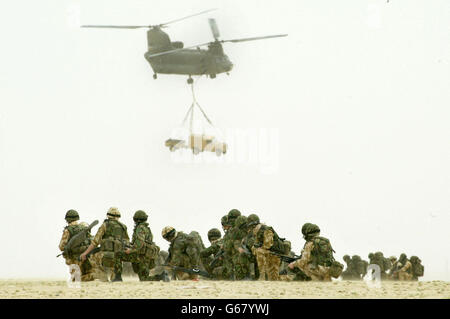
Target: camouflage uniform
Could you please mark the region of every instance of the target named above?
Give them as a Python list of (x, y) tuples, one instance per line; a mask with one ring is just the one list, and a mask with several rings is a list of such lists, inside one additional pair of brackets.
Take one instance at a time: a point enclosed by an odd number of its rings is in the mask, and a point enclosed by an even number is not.
[(424, 268), (422, 264), (421, 265), (421, 260), (416, 256), (411, 256), (410, 261), (412, 265), (412, 280), (417, 281), (418, 281), (418, 277), (420, 277), (424, 275)]
[(371, 264), (375, 264), (379, 266), (380, 267), (380, 271), (381, 279), (383, 279), (383, 280), (388, 278), (387, 273), (386, 273), (392, 266), (389, 260), (390, 259), (385, 258), (382, 252), (376, 252), (373, 256), (371, 260)]
[(235, 280), (236, 276), (234, 272), (235, 268), (234, 264), (235, 260), (233, 257), (235, 253), (234, 231), (235, 221), (242, 214), (236, 209), (231, 209), (228, 214), (226, 221), (226, 225), (228, 229), (223, 237), (223, 248), (224, 252), (223, 267), (224, 267), (223, 272), (225, 278), (231, 280)]
[[(208, 238), (211, 244), (209, 247), (202, 250), (200, 254), (202, 263), (209, 274), (215, 279), (221, 280), (225, 279), (224, 276), (223, 257), (218, 256), (221, 254), (223, 247), (223, 239), (221, 239), (221, 235), (219, 230), (214, 228), (208, 232)], [(213, 265), (210, 264), (214, 261)]]
[(247, 219), (248, 223), (247, 224), (247, 232), (246, 236), (242, 240), (242, 246), (245, 251), (240, 254), (245, 254), (250, 264), (250, 274), (251, 278), (255, 280), (255, 279), (259, 278), (259, 271), (257, 266), (256, 257), (252, 252), (252, 248), (255, 243), (255, 236), (253, 232), (254, 228), (260, 223), (259, 217), (255, 214), (250, 214)]
[(117, 208), (111, 208), (107, 214), (108, 219), (106, 219), (100, 227), (91, 243), (91, 246), (96, 247), (100, 244), (103, 267), (113, 268), (114, 276), (112, 281), (121, 281), (123, 252), (125, 247), (129, 245), (129, 237), (127, 232), (127, 228), (123, 223), (119, 222), (120, 214)]
[(255, 237), (255, 242), (252, 248), (252, 253), (256, 256), (256, 260), (259, 272), (259, 276), (258, 280), (262, 281), (265, 280), (267, 275), (267, 280), (280, 280), (279, 272), (281, 261), (279, 257), (271, 253), (271, 250), (274, 244), (274, 232), (272, 228), (267, 226), (263, 224), (259, 224), (253, 229), (253, 233)]
[(152, 280), (149, 276), (149, 270), (155, 267), (155, 259), (158, 258), (159, 248), (153, 241), (153, 236), (147, 222), (147, 215), (142, 211), (137, 211), (134, 217), (135, 225), (129, 254), (121, 253), (121, 257), (122, 261), (128, 261), (132, 263), (133, 271), (137, 273), (140, 281)]
[[(168, 266), (175, 266), (192, 269), (193, 268), (199, 268), (201, 262), (198, 252), (198, 248), (196, 245), (196, 239), (182, 232), (178, 232), (172, 227), (168, 226), (163, 229), (162, 234), (163, 238), (170, 242), (168, 261)], [(174, 274), (175, 279), (181, 280), (192, 279), (197, 279), (199, 275), (190, 274), (180, 271), (176, 271)]]
[(352, 280), (357, 279), (359, 278), (357, 270), (355, 266), (356, 266), (352, 259), (349, 255), (345, 255), (343, 258), (347, 265), (347, 267), (345, 271), (343, 271), (342, 275), (342, 279), (345, 280)]
[(319, 236), (321, 231), (317, 225), (306, 223), (302, 228), (302, 232), (306, 241), (300, 259), (293, 262), (294, 267), (298, 267), (310, 278), (315, 281), (331, 281), (332, 274), (331, 269), (332, 266), (335, 262), (332, 254), (333, 250), (328, 239)]
[(402, 254), (399, 260), (399, 264), (400, 262), (402, 269), (401, 267), (398, 271), (398, 279), (401, 281), (407, 281), (412, 280), (413, 276), (412, 271), (412, 265), (410, 261), (407, 258), (405, 254)]
[(367, 273), (368, 262), (364, 260), (362, 260), (360, 256), (356, 255), (352, 256), (352, 262), (357, 278), (355, 279), (362, 279)]
[(232, 251), (232, 255), (233, 271), (236, 280), (250, 279), (250, 269), (251, 259), (249, 255), (245, 253), (240, 253), (240, 249), (243, 250), (242, 242), (247, 234), (247, 218), (244, 216), (238, 216), (235, 222), (235, 227), (233, 228), (231, 236), (233, 244)]
[[(98, 254), (91, 254), (86, 262), (82, 263), (79, 259), (80, 255), (88, 246), (92, 238), (91, 234), (87, 234), (87, 240), (79, 247), (75, 247), (76, 252), (69, 255), (63, 255), (68, 266), (74, 264), (78, 266), (81, 272), (81, 281), (91, 281), (97, 279), (104, 281), (106, 281), (106, 274), (103, 267), (99, 261)], [(64, 251), (65, 247), (71, 238), (80, 231), (88, 227), (87, 223), (78, 223), (78, 217), (71, 218), (67, 215), (79, 216), (77, 212), (73, 210), (69, 210), (66, 215), (66, 220), (68, 221), (68, 225), (64, 229), (62, 237), (59, 244), (59, 250)]]

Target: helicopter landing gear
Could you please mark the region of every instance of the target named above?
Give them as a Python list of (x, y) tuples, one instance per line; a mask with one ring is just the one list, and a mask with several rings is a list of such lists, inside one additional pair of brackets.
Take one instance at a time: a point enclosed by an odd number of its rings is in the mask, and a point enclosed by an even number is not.
[(187, 80), (188, 85), (189, 84), (193, 84), (193, 80), (191, 76), (190, 75), (188, 79)]
[(153, 79), (157, 80), (155, 79), (157, 79), (157, 74), (155, 72), (153, 75)]

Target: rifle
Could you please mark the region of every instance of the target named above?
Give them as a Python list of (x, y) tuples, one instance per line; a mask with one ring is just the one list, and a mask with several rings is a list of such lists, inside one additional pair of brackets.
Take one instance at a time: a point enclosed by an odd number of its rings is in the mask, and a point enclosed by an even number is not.
[(64, 251), (60, 254), (55, 257), (58, 257), (62, 255), (65, 256), (69, 255), (72, 249), (77, 247), (79, 246), (86, 240), (87, 234), (94, 226), (98, 224), (98, 220), (93, 221), (88, 227), (84, 229), (72, 237), (64, 247)]
[(292, 257), (281, 254), (271, 251), (270, 252), (270, 253), (276, 256), (280, 257), (281, 261), (288, 262), (286, 263), (291, 263), (301, 258), (301, 256), (294, 255), (294, 257)]
[(209, 265), (212, 268), (214, 268), (217, 263), (224, 254), (225, 253), (224, 250), (220, 250), (219, 252), (214, 258)]
[(170, 268), (175, 272), (175, 271), (179, 271), (195, 275), (200, 275), (207, 278), (211, 278), (211, 276), (208, 272), (201, 270), (197, 268), (186, 268), (177, 266), (165, 265), (163, 266)]

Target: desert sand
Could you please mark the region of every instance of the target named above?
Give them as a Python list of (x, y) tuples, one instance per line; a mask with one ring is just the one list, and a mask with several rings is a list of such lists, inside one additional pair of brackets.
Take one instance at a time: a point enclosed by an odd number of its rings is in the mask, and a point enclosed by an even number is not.
[(239, 282), (202, 280), (196, 281), (172, 281), (168, 283), (160, 282), (140, 282), (135, 278), (125, 278), (122, 283), (112, 283), (96, 281), (92, 282), (83, 282), (79, 288), (68, 287), (67, 281), (61, 280), (20, 280), (16, 279), (0, 280), (0, 298), (111, 298), (115, 299), (130, 298), (162, 298), (166, 299), (179, 298), (224, 298), (228, 299), (251, 298), (377, 298), (450, 298), (450, 282), (437, 281), (423, 282), (393, 282), (387, 281), (382, 283), (380, 288), (369, 288), (365, 282), (335, 281), (326, 283), (320, 282), (271, 282), (243, 281)]

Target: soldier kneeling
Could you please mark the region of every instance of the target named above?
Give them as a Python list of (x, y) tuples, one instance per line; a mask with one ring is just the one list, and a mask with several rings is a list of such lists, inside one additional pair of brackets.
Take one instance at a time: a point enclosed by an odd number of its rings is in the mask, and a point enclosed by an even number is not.
[(290, 269), (297, 267), (303, 271), (307, 276), (316, 281), (331, 281), (331, 277), (338, 278), (341, 274), (343, 269), (343, 265), (336, 261), (333, 256), (334, 251), (328, 239), (319, 236), (320, 234), (320, 228), (316, 225), (309, 223), (305, 223), (302, 228), (302, 232), (303, 236), (306, 241), (305, 245), (302, 251), (301, 258), (289, 264)]

